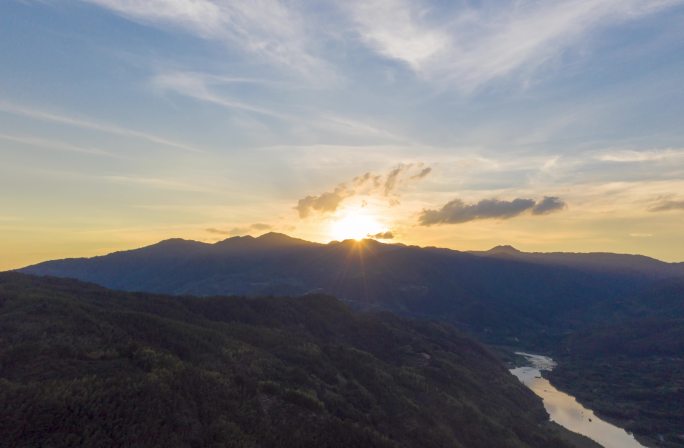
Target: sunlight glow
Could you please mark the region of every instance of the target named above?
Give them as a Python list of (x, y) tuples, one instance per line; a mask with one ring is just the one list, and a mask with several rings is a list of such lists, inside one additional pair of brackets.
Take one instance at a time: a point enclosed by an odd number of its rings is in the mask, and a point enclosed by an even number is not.
[(340, 241), (350, 239), (361, 240), (379, 232), (386, 230), (384, 226), (379, 223), (377, 219), (370, 215), (364, 210), (350, 210), (345, 213), (334, 220), (330, 227), (330, 235), (332, 239)]

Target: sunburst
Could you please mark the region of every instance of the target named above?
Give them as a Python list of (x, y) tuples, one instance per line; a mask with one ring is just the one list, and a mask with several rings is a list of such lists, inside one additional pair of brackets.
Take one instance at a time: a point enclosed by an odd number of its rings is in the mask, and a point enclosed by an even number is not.
[(365, 238), (371, 235), (385, 231), (386, 229), (375, 217), (364, 209), (359, 209), (355, 210), (348, 210), (334, 220), (330, 226), (330, 235), (333, 240), (345, 240), (349, 239), (360, 240)]

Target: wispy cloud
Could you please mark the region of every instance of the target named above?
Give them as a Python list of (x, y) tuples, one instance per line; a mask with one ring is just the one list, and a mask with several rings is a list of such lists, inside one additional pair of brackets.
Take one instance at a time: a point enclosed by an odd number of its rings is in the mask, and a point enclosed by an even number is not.
[(294, 85), (285, 82), (257, 78), (231, 77), (199, 72), (189, 72), (176, 71), (160, 73), (151, 79), (150, 83), (154, 89), (165, 92), (170, 92), (202, 102), (213, 104), (223, 108), (257, 115), (263, 117), (278, 119), (290, 125), (305, 128), (311, 128), (338, 135), (362, 137), (369, 137), (396, 142), (408, 142), (407, 138), (396, 134), (371, 123), (345, 117), (322, 110), (305, 107), (295, 107), (291, 104), (286, 104), (270, 101), (268, 106), (259, 105), (253, 98), (249, 100), (241, 100), (221, 91), (219, 87), (231, 84), (257, 84), (262, 87), (295, 88)]
[(153, 87), (162, 91), (169, 91), (192, 98), (196, 100), (211, 103), (229, 109), (233, 109), (281, 119), (290, 121), (295, 119), (295, 117), (275, 110), (240, 101), (220, 94), (212, 90), (212, 86), (217, 84), (242, 83), (264, 83), (264, 80), (250, 80), (243, 78), (233, 78), (223, 77), (197, 72), (171, 72), (159, 74), (151, 79)]
[(298, 9), (294, 8), (288, 3), (275, 0), (253, 0), (247, 2), (232, 0), (82, 0), (108, 9), (131, 20), (161, 27), (170, 27), (183, 30), (203, 39), (218, 41), (250, 53), (263, 57), (265, 61), (289, 68), (293, 72), (309, 78), (334, 77), (326, 62), (317, 56), (314, 50), (317, 40), (311, 38), (309, 29), (312, 23), (304, 18)]
[(21, 144), (69, 152), (73, 152), (91, 155), (111, 157), (119, 157), (117, 155), (102, 149), (91, 147), (86, 147), (72, 144), (51, 139), (50, 140), (29, 136), (13, 135), (0, 133), (0, 139)]
[(358, 26), (357, 31), (365, 42), (372, 48), (382, 55), (394, 59), (404, 61), (416, 71), (423, 72), (425, 68), (438, 53), (447, 51), (451, 44), (451, 37), (446, 30), (431, 25), (422, 19), (427, 11), (424, 5), (402, 0), (372, 0), (363, 2), (350, 2), (345, 6), (351, 13), (353, 19)]
[(333, 190), (316, 195), (309, 195), (299, 200), (295, 208), (298, 212), (300, 218), (306, 218), (315, 212), (323, 214), (335, 212), (346, 199), (354, 196), (377, 195), (387, 199), (392, 206), (398, 204), (400, 190), (411, 183), (416, 182), (426, 177), (431, 171), (431, 167), (425, 167), (423, 163), (411, 163), (409, 164), (401, 164), (389, 171), (386, 175), (367, 172), (354, 178), (350, 181), (337, 185)]
[(191, 84), (214, 85), (259, 85), (281, 89), (288, 88), (294, 89), (301, 88), (300, 85), (285, 81), (272, 79), (240, 76), (233, 76), (202, 72), (198, 71), (184, 71), (176, 70), (172, 71), (161, 72), (152, 80), (153, 84), (161, 86), (189, 83)]
[(496, 79), (515, 74), (531, 73), (595, 31), (624, 21), (638, 18), (674, 5), (682, 4), (681, 0), (646, 1), (642, 0), (575, 0), (542, 2), (533, 0), (511, 1), (503, 5), (499, 2), (478, 7), (454, 7), (450, 13), (441, 8), (433, 10), (428, 2), (401, 0), (371, 0), (363, 2), (349, 2), (346, 7), (351, 13), (357, 32), (368, 46), (384, 57), (404, 62), (423, 78), (447, 83), (461, 90), (470, 90)]
[(220, 235), (234, 236), (247, 234), (251, 231), (264, 231), (272, 229), (272, 225), (261, 223), (255, 223), (251, 225), (244, 227), (235, 227), (227, 230), (216, 228), (210, 228), (204, 229), (209, 233)]
[(0, 111), (33, 119), (50, 122), (117, 135), (134, 138), (165, 146), (171, 147), (197, 153), (204, 151), (185, 144), (176, 142), (156, 135), (126, 128), (113, 124), (99, 122), (85, 119), (64, 114), (59, 114), (35, 109), (6, 102), (0, 101)]
[(204, 187), (193, 183), (189, 183), (166, 179), (161, 178), (149, 177), (114, 175), (106, 175), (104, 176), (96, 176), (95, 178), (114, 183), (125, 184), (135, 184), (160, 189), (177, 191), (210, 193), (214, 191)]
[(316, 127), (329, 130), (337, 133), (349, 135), (378, 137), (384, 140), (388, 140), (398, 142), (411, 143), (410, 139), (383, 128), (370, 123), (324, 112), (320, 114), (319, 119), (311, 123)]
[(673, 149), (670, 148), (666, 149), (638, 150), (616, 150), (603, 152), (595, 157), (599, 160), (606, 162), (632, 163), (633, 162), (650, 162), (667, 160), (669, 159), (684, 158), (684, 150), (680, 149)]
[[(496, 79), (512, 75), (529, 74), (597, 31), (618, 23), (639, 18), (675, 5), (682, 4), (682, 0), (571, 0), (560, 1), (514, 0), (491, 2), (441, 4), (424, 0), (373, 0), (346, 2), (329, 0), (311, 8), (304, 3), (274, 0), (255, 0), (247, 2), (231, 0), (81, 0), (107, 9), (130, 20), (162, 28), (182, 30), (199, 38), (219, 42), (271, 64), (275, 64), (318, 84), (338, 80), (342, 71), (335, 53), (341, 49), (355, 49), (359, 42), (384, 58), (403, 62), (422, 78), (465, 90), (471, 90)], [(350, 39), (355, 34), (361, 39)]]

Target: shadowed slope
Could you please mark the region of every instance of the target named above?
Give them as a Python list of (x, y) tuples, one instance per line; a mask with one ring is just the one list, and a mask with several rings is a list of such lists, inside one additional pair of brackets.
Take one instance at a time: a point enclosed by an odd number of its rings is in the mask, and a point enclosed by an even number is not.
[(233, 237), (215, 244), (170, 240), (139, 249), (86, 259), (72, 259), (47, 262), (23, 269), (26, 273), (76, 278), (119, 290), (202, 295), (230, 294), (253, 295), (294, 295), (317, 291), (331, 294), (359, 307), (378, 307), (409, 315), (434, 317), (451, 322), (490, 341), (512, 343), (522, 340), (531, 345), (539, 345), (597, 317), (592, 308), (597, 304), (613, 302), (624, 294), (646, 286), (651, 280), (650, 276), (614, 271), (520, 260), (518, 252), (511, 248), (502, 248), (494, 255), (484, 256), (444, 249), (384, 244), (372, 240), (335, 242), (323, 245), (271, 233), (258, 237)]
[(386, 314), (363, 314), (352, 312), (338, 301), (324, 296), (272, 299), (170, 297), (116, 292), (70, 280), (0, 273), (0, 437), (9, 446), (150, 446), (407, 447), (565, 447), (547, 421), (541, 403), (511, 375), (486, 349), (446, 325), (405, 320)]

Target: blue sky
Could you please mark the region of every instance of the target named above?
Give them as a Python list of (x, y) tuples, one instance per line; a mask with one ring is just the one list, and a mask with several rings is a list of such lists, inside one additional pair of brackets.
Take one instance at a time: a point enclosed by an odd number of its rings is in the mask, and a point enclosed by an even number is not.
[[(236, 234), (276, 230), (319, 241), (331, 239), (330, 228), (352, 214), (367, 214), (379, 229), (392, 231), (397, 241), (475, 250), (507, 242), (528, 250), (557, 250), (639, 252), (671, 260), (684, 259), (684, 126), (684, 2), (680, 0), (452, 1), (375, 0), (362, 2), (183, 0), (11, 0), (0, 3), (0, 252), (11, 254), (0, 267), (13, 267), (46, 258), (102, 253), (175, 236), (212, 241)], [(531, 205), (511, 213), (511, 204), (537, 204), (548, 196), (563, 204), (549, 213), (535, 214)], [(421, 225), (426, 210), (443, 213), (437, 225)], [(302, 200), (313, 207), (305, 216), (298, 212)], [(376, 183), (357, 181), (370, 172)]]

